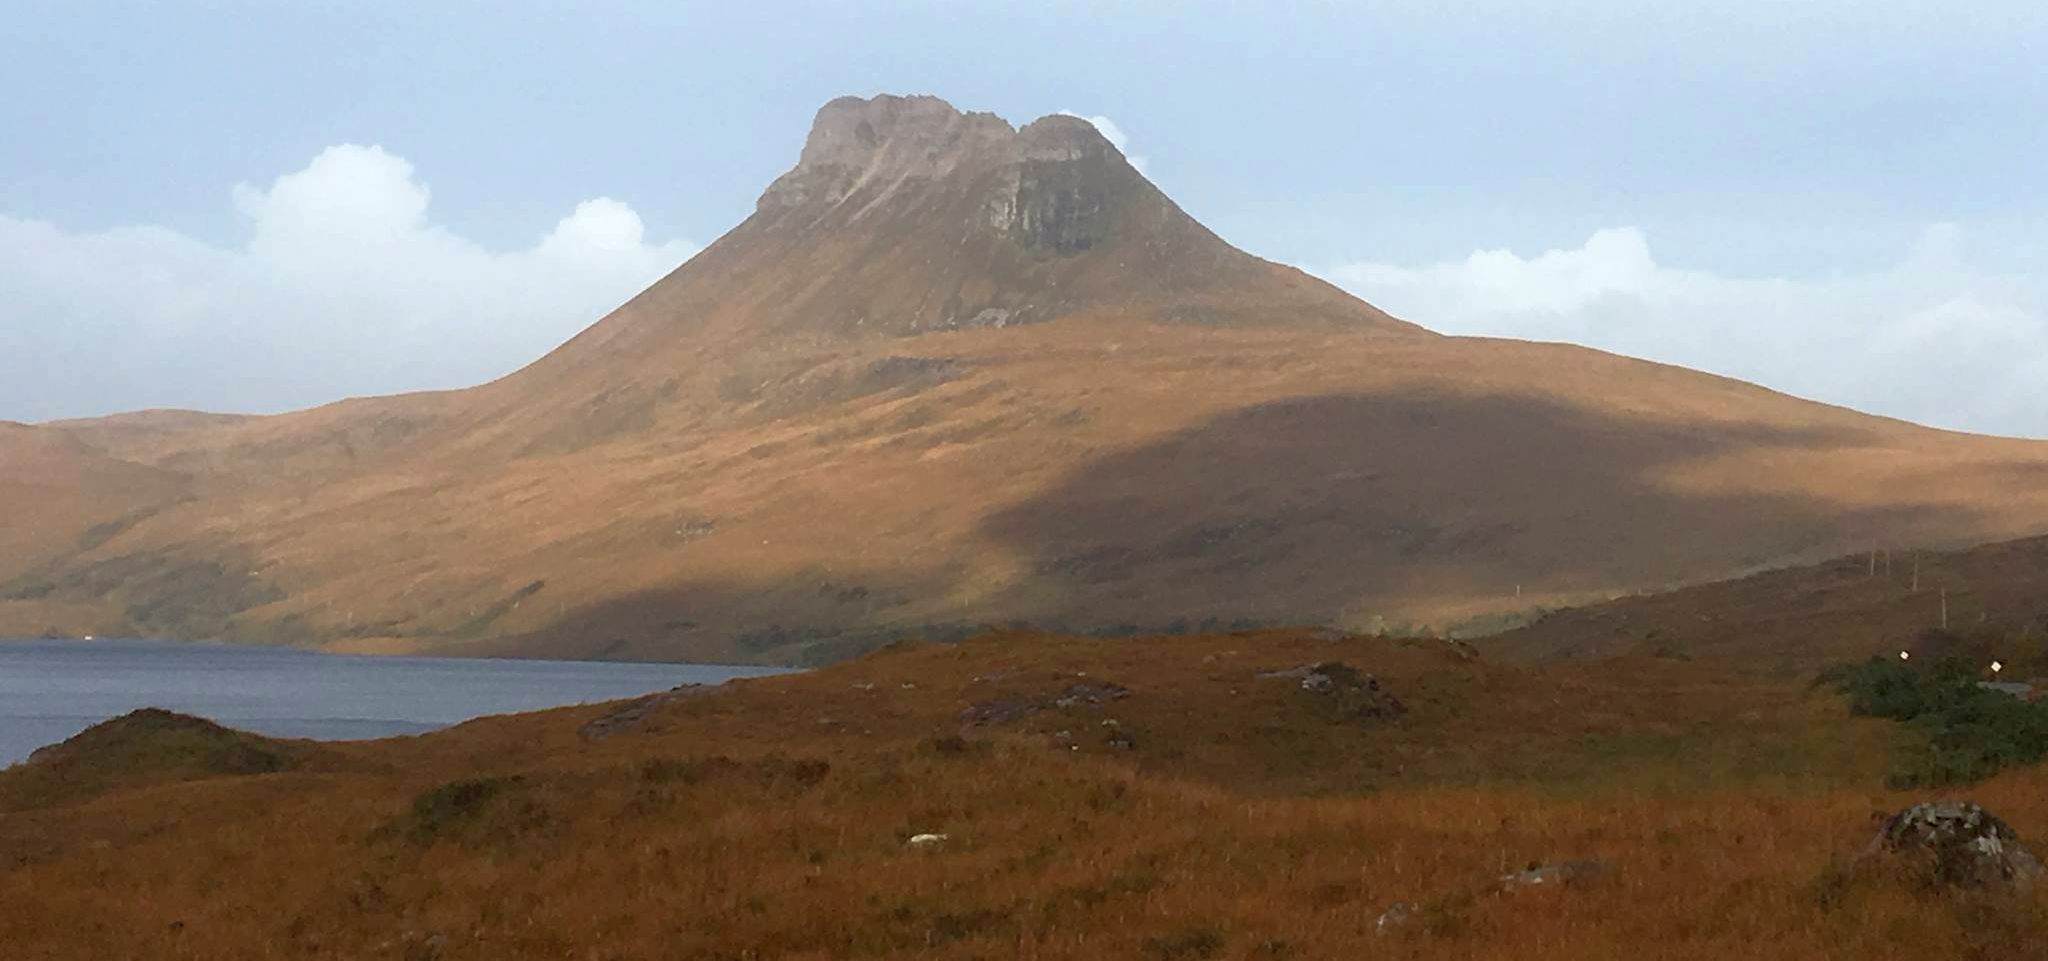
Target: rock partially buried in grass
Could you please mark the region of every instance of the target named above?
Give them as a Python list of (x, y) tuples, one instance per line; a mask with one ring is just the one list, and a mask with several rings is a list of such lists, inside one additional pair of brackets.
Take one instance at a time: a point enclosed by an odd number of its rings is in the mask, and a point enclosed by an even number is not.
[(1864, 852), (1865, 858), (1886, 854), (1915, 863), (1938, 884), (1955, 887), (2025, 887), (2039, 879), (2045, 871), (2041, 862), (2019, 842), (2019, 836), (2008, 824), (1972, 801), (1950, 801), (1920, 804), (1885, 818)]
[(1526, 869), (1505, 875), (1498, 879), (1498, 889), (1503, 892), (1542, 888), (1554, 888), (1581, 885), (1605, 876), (1610, 870), (1606, 863), (1596, 860), (1583, 859), (1551, 863), (1532, 862)]
[(1029, 698), (1010, 697), (993, 699), (975, 703), (962, 710), (956, 718), (962, 723), (971, 726), (1003, 725), (1017, 721), (1042, 709), (1043, 705)]
[(1083, 706), (1099, 707), (1104, 704), (1129, 697), (1132, 691), (1123, 685), (1105, 681), (1080, 681), (1068, 685), (1057, 694), (1049, 697), (1000, 697), (975, 703), (961, 710), (956, 718), (963, 724), (976, 727), (1009, 724), (1044, 710), (1056, 708), (1065, 709)]
[(914, 849), (933, 848), (941, 845), (950, 840), (950, 836), (942, 833), (921, 833), (912, 836), (906, 841), (906, 846)]
[(1298, 666), (1290, 670), (1269, 672), (1257, 676), (1262, 679), (1280, 679), (1297, 680), (1302, 691), (1331, 699), (1339, 716), (1364, 722), (1394, 719), (1406, 714), (1407, 710), (1404, 704), (1374, 676), (1362, 673), (1347, 664), (1332, 661)]
[(1531, 861), (1525, 869), (1500, 876), (1491, 881), (1468, 884), (1419, 903), (1395, 901), (1375, 919), (1375, 934), (1382, 937), (1399, 934), (1412, 926), (1437, 934), (1462, 929), (1466, 923), (1466, 914), (1481, 897), (1514, 895), (1526, 891), (1576, 889), (1610, 876), (1612, 869), (1608, 863), (1590, 858), (1552, 862)]
[(699, 684), (683, 684), (668, 691), (654, 693), (630, 700), (610, 712), (583, 725), (578, 733), (584, 740), (596, 740), (640, 729), (651, 714), (663, 706), (681, 698), (703, 694), (713, 690), (710, 686)]
[(1376, 933), (1380, 936), (1386, 936), (1408, 924), (1414, 917), (1414, 908), (1405, 901), (1396, 901), (1377, 918), (1375, 926)]
[(1054, 701), (1055, 706), (1065, 708), (1084, 704), (1094, 706), (1128, 697), (1131, 692), (1127, 687), (1111, 682), (1091, 682), (1076, 682), (1066, 687)]

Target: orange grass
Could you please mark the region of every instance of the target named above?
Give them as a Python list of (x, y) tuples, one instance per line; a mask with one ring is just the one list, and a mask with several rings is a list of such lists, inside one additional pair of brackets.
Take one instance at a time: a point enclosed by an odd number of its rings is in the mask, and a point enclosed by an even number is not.
[[(753, 681), (666, 705), (640, 730), (586, 743), (575, 731), (606, 706), (481, 721), (430, 737), (334, 747), (304, 770), (143, 784), (51, 805), (8, 793), (24, 772), (0, 774), (0, 956), (12, 958), (1269, 958), (2022, 957), (2048, 935), (2048, 908), (2037, 895), (1943, 894), (1851, 859), (1871, 832), (1870, 815), (1917, 799), (1878, 789), (1895, 728), (1847, 717), (1836, 697), (1707, 663), (1611, 662), (1550, 668), (1503, 667), (1457, 657), (1447, 646), (1268, 634), (1141, 641), (1006, 638), (897, 650), (807, 675)], [(1325, 716), (1316, 697), (1256, 672), (1328, 657), (1377, 673), (1411, 708), (1404, 719), (1365, 726)], [(1045, 693), (1082, 674), (1131, 686), (1127, 700), (1046, 711), (1004, 728), (960, 730), (955, 712), (996, 692)], [(2031, 838), (2048, 837), (2048, 779), (2029, 769), (1969, 792)], [(1491, 879), (1531, 861), (1591, 857), (1611, 863), (1612, 874), (1580, 889), (1495, 894)], [(1111, 752), (1092, 729), (1111, 717), (1136, 734), (1136, 751)], [(1397, 899), (1417, 905), (1415, 921), (1383, 937), (1374, 919)], [(903, 843), (922, 831), (951, 836), (929, 850)]]

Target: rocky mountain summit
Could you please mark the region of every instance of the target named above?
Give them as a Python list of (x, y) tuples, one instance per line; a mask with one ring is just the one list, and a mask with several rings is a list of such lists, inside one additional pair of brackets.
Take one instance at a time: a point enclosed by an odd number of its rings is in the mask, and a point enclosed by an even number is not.
[(819, 113), (797, 167), (774, 182), (761, 197), (757, 209), (813, 230), (836, 213), (846, 222), (856, 221), (895, 201), (930, 204), (944, 193), (920, 190), (958, 175), (984, 216), (980, 225), (1009, 235), (1023, 246), (1071, 257), (1108, 240), (1119, 207), (1128, 200), (1157, 201), (1119, 152), (1086, 120), (1061, 115), (1042, 118), (1017, 130), (991, 113), (961, 113), (936, 97), (879, 97), (869, 100), (845, 97), (827, 104)]
[[(1231, 247), (1190, 217), (1140, 174), (1086, 119), (1049, 115), (1017, 128), (991, 113), (964, 113), (934, 96), (835, 99), (819, 110), (797, 165), (762, 193), (755, 216), (733, 233), (734, 246), (755, 243), (876, 284), (866, 297), (840, 290), (833, 304), (802, 304), (801, 310), (820, 312), (807, 327), (898, 334), (1043, 322), (1095, 306), (1114, 306), (1172, 319), (1216, 324), (1257, 320), (1259, 312), (1242, 303), (1251, 292), (1272, 302), (1314, 305), (1312, 320), (1411, 332), (1416, 330), (1297, 272), (1258, 260)], [(820, 243), (849, 246), (858, 259), (812, 260)]]

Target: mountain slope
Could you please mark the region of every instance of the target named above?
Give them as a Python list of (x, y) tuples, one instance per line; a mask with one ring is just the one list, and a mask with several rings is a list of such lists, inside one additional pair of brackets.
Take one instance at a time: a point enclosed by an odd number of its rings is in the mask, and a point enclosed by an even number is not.
[(179, 475), (106, 456), (66, 432), (0, 421), (0, 511), (0, 623), (17, 623), (16, 632), (77, 631), (103, 621), (105, 616), (90, 599), (48, 599), (43, 567), (87, 552), (188, 496), (188, 484)]
[(1746, 384), (1574, 347), (1431, 335), (1301, 273), (1231, 249), (1156, 190), (1083, 121), (1049, 117), (1019, 129), (921, 97), (828, 103), (796, 167), (767, 189), (754, 215), (682, 267), (550, 355), (504, 379), (465, 391), (354, 400), (296, 414), (138, 430), (91, 423), (45, 427), (184, 483), (194, 495), (81, 552), (18, 547), (9, 563), (43, 572), (36, 598), (16, 598), (0, 630), (30, 630), (44, 604), (97, 605), (100, 630), (393, 649), (597, 656), (798, 659), (831, 657), (901, 630), (1019, 620), (1080, 628), (1251, 620), (1444, 627), (1470, 618), (1838, 555), (1870, 545), (1960, 545), (2048, 530), (2048, 445), (1941, 432), (1798, 400)]
[(1631, 655), (1724, 659), (1741, 663), (1750, 672), (1796, 674), (1903, 650), (1939, 654), (1957, 648), (2003, 662), (2011, 680), (2048, 676), (2048, 537), (2034, 537), (1954, 551), (1876, 551), (1658, 594), (1630, 597), (1549, 614), (1531, 624), (1479, 642), (1488, 653), (1521, 660), (1578, 660)]

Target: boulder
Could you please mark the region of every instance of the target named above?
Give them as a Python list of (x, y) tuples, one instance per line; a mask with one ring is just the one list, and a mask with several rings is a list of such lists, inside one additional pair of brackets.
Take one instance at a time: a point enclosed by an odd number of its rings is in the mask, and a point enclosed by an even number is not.
[(1398, 718), (1406, 713), (1406, 706), (1375, 677), (1341, 662), (1332, 661), (1298, 666), (1290, 670), (1262, 673), (1259, 678), (1297, 680), (1302, 691), (1330, 699), (1339, 715), (1349, 719), (1368, 722)]
[(1375, 927), (1376, 933), (1380, 936), (1385, 936), (1398, 930), (1410, 922), (1414, 917), (1414, 908), (1405, 901), (1397, 901), (1378, 916)]
[(1604, 876), (1610, 869), (1604, 861), (1581, 859), (1553, 863), (1531, 862), (1526, 869), (1501, 876), (1498, 880), (1498, 888), (1503, 892), (1540, 888), (1550, 888), (1580, 885)]
[(1946, 801), (1916, 805), (1884, 819), (1864, 851), (1864, 857), (1889, 856), (1903, 859), (1923, 870), (1939, 885), (1960, 887), (2004, 887), (2029, 885), (2044, 874), (2042, 863), (2020, 843), (2018, 835), (2007, 823), (1971, 801)]
[(596, 740), (640, 729), (651, 715), (664, 705), (683, 698), (700, 695), (712, 691), (712, 687), (700, 684), (684, 684), (667, 691), (648, 695), (625, 702), (617, 708), (583, 725), (578, 733), (584, 740)]
[(1019, 720), (1042, 709), (1043, 704), (1033, 699), (1019, 697), (993, 698), (975, 703), (963, 709), (957, 716), (961, 723), (972, 726), (1003, 725)]
[(1080, 706), (1098, 706), (1130, 696), (1130, 689), (1114, 682), (1100, 681), (1079, 681), (1068, 685), (1057, 694), (1049, 697), (1031, 697), (1015, 696), (994, 698), (974, 703), (960, 711), (956, 718), (963, 724), (976, 727), (1009, 724), (1040, 711), (1056, 708), (1064, 709)]
[(1127, 687), (1111, 682), (1089, 682), (1072, 683), (1053, 701), (1057, 707), (1070, 707), (1078, 705), (1098, 705), (1128, 697), (1131, 692)]

